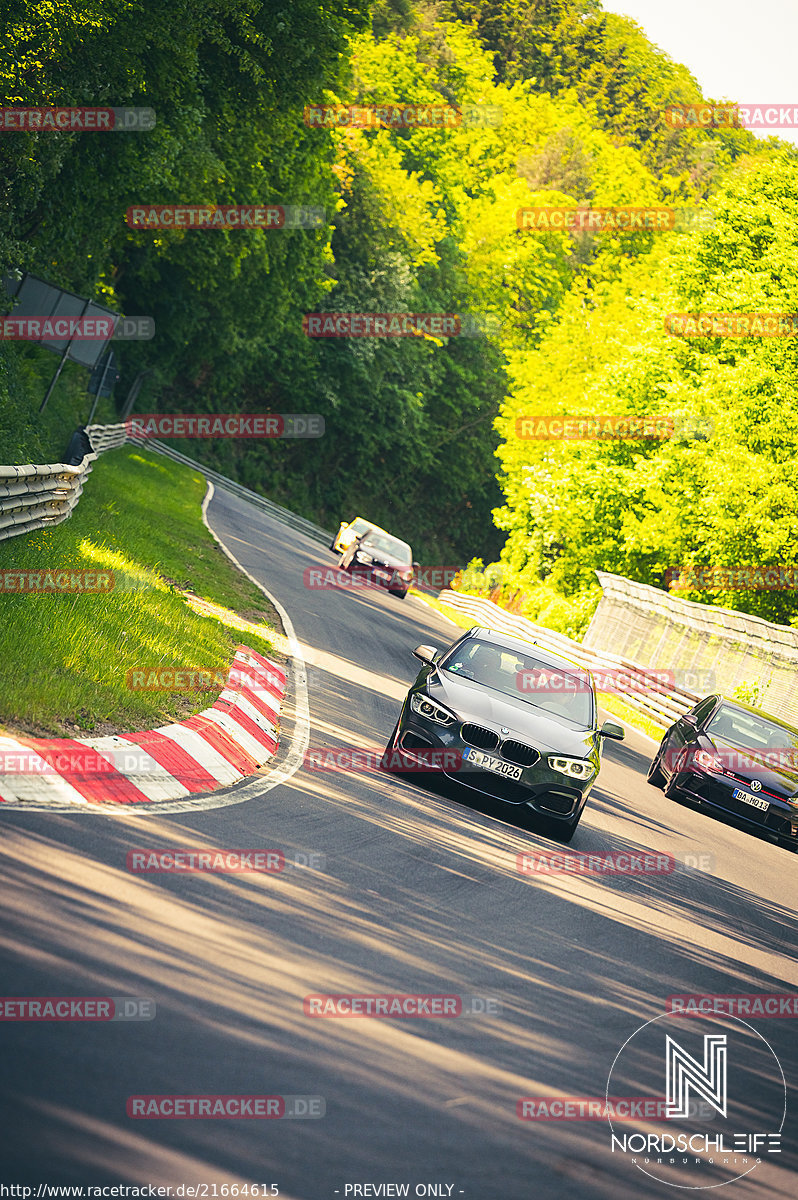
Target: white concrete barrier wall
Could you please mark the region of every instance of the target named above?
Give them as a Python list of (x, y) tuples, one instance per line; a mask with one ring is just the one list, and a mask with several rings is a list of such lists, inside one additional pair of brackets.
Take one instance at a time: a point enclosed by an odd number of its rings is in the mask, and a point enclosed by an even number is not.
[(712, 671), (715, 676), (715, 689), (729, 696), (740, 684), (759, 684), (758, 707), (798, 726), (798, 629), (734, 610), (689, 601), (654, 587), (605, 572), (596, 572), (604, 592), (584, 638), (584, 646), (602, 654), (611, 650), (650, 666), (681, 670)]

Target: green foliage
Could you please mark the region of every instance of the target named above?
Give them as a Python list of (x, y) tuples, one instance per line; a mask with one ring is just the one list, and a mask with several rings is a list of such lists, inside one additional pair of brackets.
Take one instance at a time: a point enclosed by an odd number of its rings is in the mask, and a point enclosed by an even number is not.
[[(568, 598), (583, 595), (598, 568), (664, 587), (668, 568), (795, 565), (798, 528), (798, 489), (787, 466), (798, 451), (795, 337), (681, 338), (666, 335), (663, 319), (668, 312), (797, 312), (798, 304), (796, 267), (798, 159), (789, 149), (781, 157), (737, 168), (713, 199), (716, 223), (701, 235), (676, 235), (624, 267), (616, 277), (588, 290), (574, 286), (539, 350), (510, 364), (511, 394), (496, 425), (505, 442), (499, 447), (506, 501), (496, 520), (509, 534), (503, 556), (515, 585), (534, 589), (542, 580)], [(677, 434), (665, 440), (528, 441), (517, 436), (518, 417), (549, 412), (670, 415)], [(793, 590), (754, 590), (731, 586), (680, 591), (688, 599), (718, 604), (789, 624), (798, 622), (798, 599)]]
[[(412, 541), (418, 560), (449, 564), (503, 557), (503, 600), (569, 631), (584, 628), (596, 599), (596, 567), (663, 584), (668, 566), (755, 557), (792, 562), (796, 498), (788, 471), (796, 437), (794, 341), (689, 343), (664, 335), (663, 313), (690, 307), (798, 309), (795, 291), (795, 156), (742, 130), (672, 129), (662, 115), (668, 105), (702, 100), (696, 80), (649, 43), (638, 25), (603, 11), (597, 0), (386, 0), (337, 3), (315, 0), (89, 0), (10, 0), (0, 79), (8, 104), (107, 104), (152, 107), (158, 124), (147, 134), (13, 133), (0, 138), (0, 268), (20, 266), (127, 313), (155, 317), (156, 339), (119, 345), (121, 398), (139, 370), (152, 370), (139, 412), (319, 412), (328, 432), (319, 440), (180, 443), (188, 453), (328, 526), (362, 511)], [(12, 462), (66, 441), (80, 407), (70, 367), (43, 423), (34, 413), (55, 360), (40, 348), (0, 348), (9, 370), (0, 393), (0, 458)], [(535, 205), (700, 205), (706, 201), (717, 223), (702, 234), (569, 235), (519, 229), (517, 210)], [(712, 440), (681, 436), (665, 442), (535, 443), (515, 436), (518, 415), (577, 412), (674, 414), (684, 423), (714, 420)], [(124, 221), (130, 204), (309, 203), (327, 211), (319, 228), (263, 231), (133, 230)], [(324, 311), (485, 314), (499, 327), (490, 337), (312, 339), (303, 333), (303, 314)], [(475, 127), (362, 129), (307, 127), (305, 104), (484, 106), (502, 119)], [(781, 619), (798, 613), (782, 593), (712, 596)], [(495, 478), (497, 433), (500, 438), (501, 489)]]
[[(38, 411), (58, 364), (56, 355), (22, 343), (0, 343), (0, 455), (3, 465), (19, 465), (29, 463), (50, 463), (63, 461), (72, 432), (87, 421), (93, 402), (86, 390), (89, 377), (85, 369), (71, 363), (66, 363), (43, 415)], [(94, 418), (96, 423), (107, 423), (116, 420), (112, 401), (104, 397), (99, 401)]]
[(762, 698), (764, 687), (761, 681), (753, 681), (739, 684), (734, 688), (731, 694), (731, 698), (753, 706), (758, 707)]
[(571, 93), (581, 108), (590, 110), (595, 123), (616, 141), (634, 146), (641, 158), (675, 195), (706, 194), (718, 170), (754, 147), (753, 135), (740, 129), (677, 129), (670, 126), (663, 115), (670, 104), (695, 104), (702, 100), (700, 88), (687, 69), (653, 46), (635, 21), (602, 10), (599, 0), (453, 0), (444, 7), (456, 18), (474, 23), (485, 46), (494, 52), (497, 75), (502, 82), (530, 81), (539, 91), (558, 97)]
[(499, 606), (539, 624), (555, 630), (575, 639), (581, 638), (586, 630), (601, 595), (601, 589), (595, 585), (574, 596), (567, 597), (547, 583), (525, 584), (521, 576), (511, 570), (506, 562), (491, 563), (486, 568), (481, 559), (473, 559), (452, 582), (453, 589), (486, 598)]

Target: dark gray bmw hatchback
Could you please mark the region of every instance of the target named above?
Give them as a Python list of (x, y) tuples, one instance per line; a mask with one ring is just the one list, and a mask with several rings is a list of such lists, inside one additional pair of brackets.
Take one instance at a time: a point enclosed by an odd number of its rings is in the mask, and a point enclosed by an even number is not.
[(442, 652), (431, 646), (419, 646), (412, 652), (424, 664), (406, 698), (382, 760), (388, 771), (436, 770), (466, 787), (513, 806), (523, 806), (539, 815), (556, 838), (570, 842), (600, 768), (602, 738), (623, 739), (623, 728), (611, 721), (598, 726), (598, 708), (591, 674), (572, 661), (527, 641), (485, 628), (474, 627)]

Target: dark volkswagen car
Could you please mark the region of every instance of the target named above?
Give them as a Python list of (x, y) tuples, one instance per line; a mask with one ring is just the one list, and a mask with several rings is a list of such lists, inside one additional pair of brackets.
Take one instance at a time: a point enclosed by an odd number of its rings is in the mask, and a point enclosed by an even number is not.
[(419, 646), (412, 652), (424, 664), (408, 694), (382, 760), (386, 770), (422, 769), (425, 762), (465, 787), (514, 806), (524, 806), (544, 819), (547, 830), (566, 843), (573, 837), (590, 791), (599, 773), (602, 738), (623, 739), (623, 728), (609, 721), (599, 728), (595, 690), (590, 674), (574, 662), (518, 638), (475, 626), (442, 653), (432, 646)]
[(705, 698), (668, 729), (647, 773), (649, 782), (664, 789), (668, 799), (691, 801), (720, 815), (728, 814), (751, 827), (774, 837), (794, 851), (798, 845), (798, 730), (752, 706), (716, 695)]
[(378, 585), (384, 585), (389, 592), (402, 598), (407, 595), (417, 564), (413, 563), (411, 547), (406, 543), (379, 528), (372, 528), (353, 541), (341, 556), (339, 567), (350, 572), (368, 573)]

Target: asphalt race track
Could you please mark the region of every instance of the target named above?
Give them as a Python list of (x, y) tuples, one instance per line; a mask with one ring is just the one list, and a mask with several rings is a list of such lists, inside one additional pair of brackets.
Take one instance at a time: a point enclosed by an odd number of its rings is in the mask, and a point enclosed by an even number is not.
[[(274, 1184), (292, 1200), (409, 1194), (488, 1200), (660, 1196), (676, 1194), (611, 1149), (607, 1120), (520, 1120), (515, 1106), (521, 1097), (604, 1097), (615, 1056), (636, 1029), (664, 1012), (669, 994), (798, 993), (796, 857), (780, 847), (670, 801), (644, 781), (653, 743), (630, 732), (625, 743), (607, 745), (602, 772), (571, 847), (560, 847), (502, 812), (438, 785), (375, 773), (300, 770), (244, 802), (187, 813), (106, 816), (1, 810), (3, 996), (132, 996), (155, 1000), (156, 1018), (147, 1021), (3, 1022), (0, 1034), (4, 1112), (0, 1132), (6, 1184), (205, 1184), (207, 1196), (222, 1195), (221, 1185)], [(312, 747), (381, 748), (394, 726), (403, 692), (415, 676), (414, 645), (452, 641), (456, 628), (419, 601), (372, 591), (305, 587), (305, 570), (336, 565), (332, 554), (226, 493), (217, 492), (208, 510), (210, 524), (236, 558), (289, 612), (306, 659)], [(756, 1038), (766, 1037), (783, 1068), (789, 1092), (783, 1149), (725, 1192), (736, 1199), (795, 1196), (797, 1051), (795, 1018), (750, 1019), (747, 1057), (729, 1062), (729, 1085), (756, 1128), (764, 1127), (778, 1089)], [(131, 1119), (125, 1109), (131, 1095), (214, 1095), (322, 1096), (327, 1115), (313, 1119)], [(125, 867), (129, 849), (187, 847), (280, 848), (295, 865), (279, 874), (131, 874)], [(322, 1019), (304, 1015), (303, 997), (328, 993), (453, 995), (482, 998), (486, 1011), (454, 1018)], [(674, 871), (606, 876), (518, 873), (517, 854), (643, 851), (676, 856)], [(295, 694), (289, 687), (279, 763), (291, 752)], [(670, 1182), (694, 1188), (696, 1176), (676, 1166)], [(690, 1037), (722, 1023), (682, 1021)], [(639, 1096), (632, 1078), (616, 1094)]]

